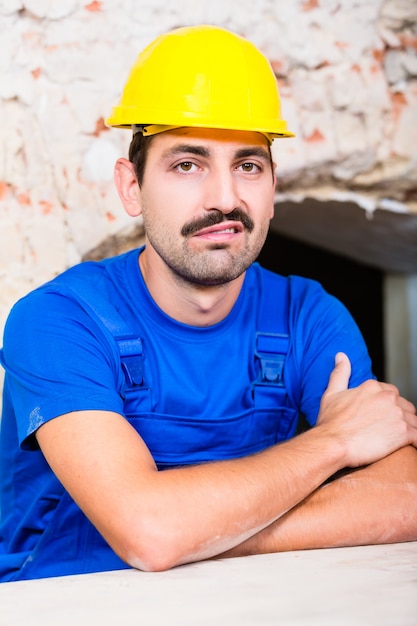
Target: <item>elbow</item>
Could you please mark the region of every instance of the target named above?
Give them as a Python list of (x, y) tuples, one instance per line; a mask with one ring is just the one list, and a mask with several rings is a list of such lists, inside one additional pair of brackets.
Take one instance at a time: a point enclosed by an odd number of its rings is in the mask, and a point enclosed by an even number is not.
[(142, 551), (139, 553), (131, 553), (127, 556), (126, 561), (133, 568), (146, 572), (162, 572), (171, 569), (175, 566), (175, 563), (167, 557), (167, 555), (162, 553), (157, 550), (152, 550), (146, 552)]
[(177, 536), (173, 536), (172, 530), (163, 525), (154, 525), (151, 529), (145, 530), (142, 525), (141, 530), (135, 536), (131, 536), (117, 551), (118, 554), (127, 564), (136, 569), (147, 572), (160, 572), (169, 570), (176, 566), (193, 560), (191, 557), (187, 559), (184, 546), (182, 546), (181, 538)]
[(142, 548), (138, 550), (131, 550), (126, 556), (126, 562), (132, 567), (139, 570), (147, 572), (160, 572), (169, 570), (179, 564), (177, 560), (171, 555), (169, 551), (159, 546), (150, 545), (145, 548)]

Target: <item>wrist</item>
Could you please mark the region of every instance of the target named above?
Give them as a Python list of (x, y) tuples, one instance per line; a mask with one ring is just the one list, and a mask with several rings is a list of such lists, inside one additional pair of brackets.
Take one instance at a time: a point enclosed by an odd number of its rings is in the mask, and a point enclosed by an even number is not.
[(334, 430), (329, 424), (318, 424), (301, 435), (304, 439), (303, 446), (307, 444), (308, 440), (311, 451), (315, 458), (319, 459), (319, 462), (323, 463), (329, 473), (325, 480), (337, 472), (349, 466), (349, 459), (348, 446), (344, 438), (334, 431)]

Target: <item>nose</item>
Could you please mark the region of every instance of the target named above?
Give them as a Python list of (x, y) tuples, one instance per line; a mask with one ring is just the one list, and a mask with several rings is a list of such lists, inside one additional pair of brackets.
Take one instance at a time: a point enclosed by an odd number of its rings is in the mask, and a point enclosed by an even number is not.
[(238, 191), (238, 184), (231, 171), (226, 168), (217, 168), (206, 178), (205, 207), (206, 210), (216, 210), (220, 211), (224, 214), (228, 214), (240, 206), (241, 202)]

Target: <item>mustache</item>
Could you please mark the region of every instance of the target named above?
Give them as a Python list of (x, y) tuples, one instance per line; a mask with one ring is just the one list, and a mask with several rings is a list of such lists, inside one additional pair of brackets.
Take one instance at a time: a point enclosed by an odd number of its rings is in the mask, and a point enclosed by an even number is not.
[(206, 216), (193, 220), (184, 225), (181, 231), (181, 235), (185, 237), (192, 235), (205, 228), (219, 224), (228, 221), (239, 221), (248, 232), (252, 232), (254, 228), (254, 222), (245, 212), (238, 208), (237, 208), (227, 214), (223, 214), (221, 211), (215, 210), (210, 211)]

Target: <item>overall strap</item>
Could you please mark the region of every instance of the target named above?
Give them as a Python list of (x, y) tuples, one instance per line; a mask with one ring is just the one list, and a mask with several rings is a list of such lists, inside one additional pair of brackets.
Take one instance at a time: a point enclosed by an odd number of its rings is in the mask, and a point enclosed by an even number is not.
[(127, 386), (131, 388), (142, 385), (144, 381), (143, 361), (144, 361), (143, 343), (141, 338), (134, 334), (131, 328), (122, 317), (114, 305), (95, 287), (93, 275), (87, 280), (84, 274), (79, 274), (75, 271), (66, 272), (65, 280), (56, 279), (51, 283), (60, 285), (60, 290), (70, 292), (81, 306), (88, 312), (93, 312), (100, 321), (113, 337), (119, 350), (121, 365)]
[(275, 388), (279, 401), (283, 406), (287, 395), (285, 385), (285, 363), (289, 347), (289, 281), (285, 278), (264, 270), (262, 274), (262, 291), (263, 295), (258, 322), (258, 330), (256, 334), (255, 355), (259, 362), (260, 370), (255, 386)]
[[(258, 387), (273, 388), (278, 397), (277, 401), (284, 405), (286, 396), (285, 379), (285, 362), (289, 347), (289, 280), (263, 269), (260, 275), (263, 282), (262, 289), (263, 296), (258, 321), (258, 330), (255, 337), (255, 356), (259, 362), (259, 375), (253, 386)], [(59, 277), (51, 283), (59, 285), (61, 290), (70, 292), (84, 309), (94, 314), (113, 337), (120, 353), (121, 365), (128, 387), (133, 388), (144, 384), (144, 371), (143, 367), (144, 355), (142, 339), (135, 334), (111, 302), (95, 287), (93, 275), (88, 281), (84, 274), (79, 274), (75, 271), (68, 271), (63, 281)]]

